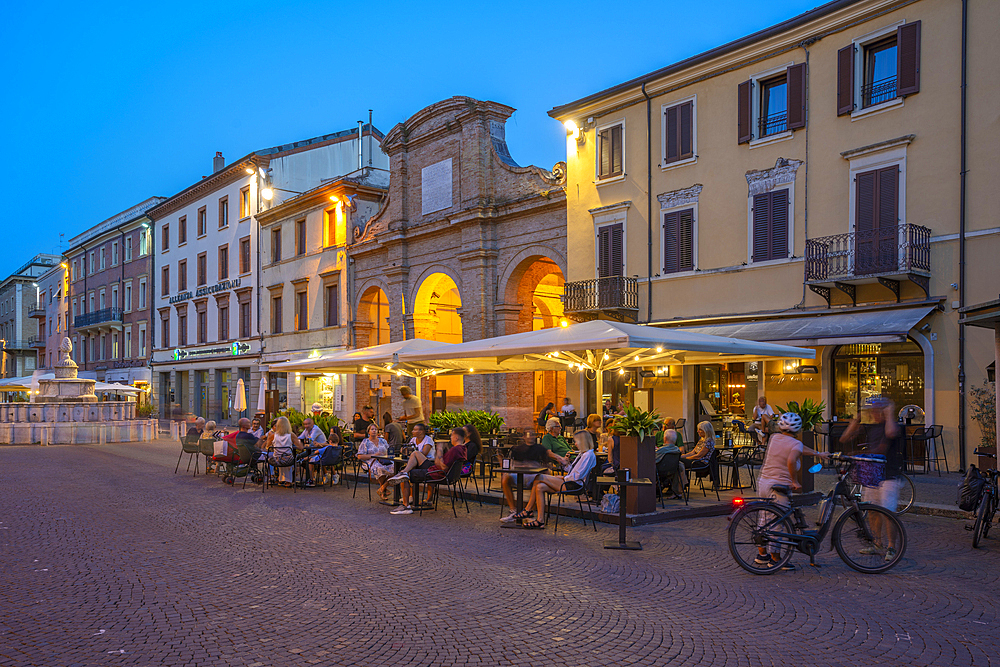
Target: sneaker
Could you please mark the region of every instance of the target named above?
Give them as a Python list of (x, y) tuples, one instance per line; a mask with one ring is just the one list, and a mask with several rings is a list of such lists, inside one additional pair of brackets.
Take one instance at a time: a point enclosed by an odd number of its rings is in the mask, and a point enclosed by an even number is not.
[(401, 506), (393, 510), (389, 513), (396, 515), (405, 515), (412, 514), (413, 510), (407, 506)]
[(765, 556), (758, 555), (754, 560), (754, 565), (761, 566), (769, 566), (771, 562), (770, 556), (764, 555)]
[(316, 486), (315, 482), (312, 480), (307, 480), (305, 483), (305, 487), (308, 488), (312, 488)]
[(500, 519), (501, 522), (506, 523), (512, 523), (516, 521), (516, 512), (510, 512), (508, 515)]
[(862, 555), (878, 555), (882, 552), (877, 546), (873, 544), (873, 545), (860, 549), (859, 552)]
[(332, 476), (331, 481), (331, 485), (335, 485), (339, 484), (340, 479), (340, 475), (335, 473)]
[(394, 476), (389, 479), (389, 482), (397, 483), (404, 479), (408, 479), (408, 472), (402, 472)]
[(896, 558), (897, 552), (895, 548), (889, 548), (885, 555), (884, 562), (890, 562)]

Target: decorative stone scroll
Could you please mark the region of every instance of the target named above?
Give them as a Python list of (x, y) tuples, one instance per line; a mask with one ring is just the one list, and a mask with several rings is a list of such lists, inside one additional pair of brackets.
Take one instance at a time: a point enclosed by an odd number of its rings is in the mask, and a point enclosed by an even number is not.
[(697, 203), (700, 193), (704, 186), (700, 184), (696, 184), (687, 188), (664, 193), (657, 195), (657, 198), (660, 203), (661, 209), (669, 209)]
[(777, 186), (794, 182), (798, 168), (802, 165), (803, 161), (792, 159), (778, 158), (774, 167), (770, 169), (747, 171), (746, 176), (749, 188), (749, 195), (752, 196), (770, 191)]

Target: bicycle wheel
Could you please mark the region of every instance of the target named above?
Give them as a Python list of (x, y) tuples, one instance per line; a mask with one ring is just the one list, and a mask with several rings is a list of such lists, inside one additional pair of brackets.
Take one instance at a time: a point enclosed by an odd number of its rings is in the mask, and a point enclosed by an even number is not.
[(896, 514), (904, 514), (911, 508), (915, 499), (915, 486), (911, 478), (904, 474), (900, 474), (900, 492), (897, 504)]
[(984, 519), (982, 530), (982, 538), (986, 538), (992, 525), (994, 514), (997, 508), (997, 497), (991, 493), (990, 498), (991, 499), (990, 506)]
[(988, 526), (989, 522), (992, 518), (992, 513), (990, 509), (992, 502), (992, 493), (988, 489), (984, 492), (976, 511), (976, 517), (973, 529), (973, 548), (978, 548), (980, 543), (981, 539), (985, 538), (989, 530)]
[[(729, 550), (736, 561), (743, 569), (754, 574), (772, 574), (780, 570), (792, 556), (794, 546), (780, 541), (771, 533), (775, 532), (791, 534), (795, 532), (789, 517), (783, 518), (784, 512), (780, 507), (767, 503), (761, 503), (744, 507), (732, 518), (728, 533)], [(779, 559), (766, 564), (756, 562), (761, 547), (768, 551), (776, 551)]]
[(856, 508), (852, 508), (843, 513), (834, 527), (831, 538), (842, 560), (853, 569), (865, 573), (881, 573), (895, 566), (904, 556), (907, 543), (906, 534), (902, 524), (895, 514), (877, 505), (862, 503)]

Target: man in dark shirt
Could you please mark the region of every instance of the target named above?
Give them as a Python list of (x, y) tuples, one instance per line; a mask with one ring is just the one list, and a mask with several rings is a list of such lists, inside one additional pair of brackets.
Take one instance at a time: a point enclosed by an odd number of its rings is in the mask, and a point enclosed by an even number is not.
[(206, 421), (203, 417), (199, 417), (193, 421), (187, 432), (187, 436), (193, 438), (200, 438), (204, 431)]
[(399, 423), (394, 422), (390, 413), (386, 412), (383, 416), (384, 426), (384, 431), (387, 443), (391, 452), (396, 455), (400, 453), (405, 437), (403, 428)]
[(370, 405), (364, 405), (361, 410), (361, 418), (355, 421), (353, 427), (354, 434), (353, 438), (355, 442), (359, 442), (363, 440), (367, 437), (367, 433), (369, 426), (373, 423), (374, 415), (374, 408)]

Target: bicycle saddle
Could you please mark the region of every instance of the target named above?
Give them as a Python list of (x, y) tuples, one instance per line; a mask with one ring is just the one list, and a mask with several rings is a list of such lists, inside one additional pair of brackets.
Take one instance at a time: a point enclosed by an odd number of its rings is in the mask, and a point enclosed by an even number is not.
[(775, 485), (770, 488), (774, 492), (786, 496), (790, 496), (790, 491), (788, 486), (782, 485)]

